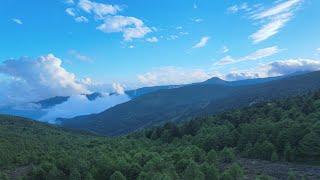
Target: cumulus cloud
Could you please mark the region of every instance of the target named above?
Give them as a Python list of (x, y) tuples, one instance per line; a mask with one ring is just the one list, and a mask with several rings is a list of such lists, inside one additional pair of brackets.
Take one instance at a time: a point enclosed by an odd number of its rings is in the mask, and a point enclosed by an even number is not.
[(157, 37), (150, 37), (152, 38), (147, 38), (146, 41), (153, 43), (155, 43), (159, 41)]
[(89, 22), (89, 19), (85, 16), (80, 14), (86, 13), (93, 16), (95, 21), (101, 24), (95, 28), (105, 33), (122, 33), (125, 41), (130, 41), (137, 38), (143, 38), (147, 34), (155, 30), (145, 25), (143, 21), (135, 17), (125, 16), (118, 15), (122, 10), (119, 5), (114, 5), (87, 0), (79, 0), (77, 4), (71, 7), (66, 9), (66, 13), (73, 17), (74, 17), (75, 21), (85, 23)]
[(210, 39), (210, 37), (206, 36), (204, 37), (202, 37), (198, 43), (193, 46), (193, 48), (201, 48), (205, 47)]
[(109, 33), (118, 32), (122, 32), (125, 41), (129, 41), (135, 38), (143, 38), (144, 36), (152, 31), (149, 27), (145, 26), (142, 20), (139, 19), (134, 17), (120, 16), (109, 16), (104, 19), (104, 23), (97, 27), (97, 29), (101, 30), (102, 32)]
[(258, 43), (263, 41), (275, 35), (276, 34), (291, 20), (293, 16), (297, 6), (302, 3), (302, 0), (290, 0), (288, 1), (282, 1), (274, 6), (266, 10), (264, 10), (260, 12), (255, 13), (250, 17), (254, 20), (260, 21), (263, 24), (261, 28), (256, 32), (251, 35), (250, 36), (254, 43)]
[(118, 13), (121, 9), (119, 6), (115, 5), (111, 5), (102, 3), (98, 3), (88, 0), (80, 0), (78, 4), (78, 7), (84, 11), (88, 13), (93, 13), (96, 17), (101, 18), (105, 16), (106, 15), (114, 15)]
[(46, 110), (46, 114), (39, 119), (42, 121), (52, 123), (57, 123), (56, 119), (59, 118), (72, 118), (78, 116), (91, 114), (95, 113), (99, 113), (116, 105), (119, 104), (129, 101), (130, 99), (126, 94), (123, 94), (119, 95), (105, 95), (102, 97), (98, 98), (93, 101), (88, 100), (86, 96), (84, 95), (74, 95), (70, 97), (67, 101), (63, 103)]
[(164, 67), (153, 69), (152, 71), (139, 75), (138, 74), (138, 79), (141, 84), (147, 86), (163, 85), (184, 84), (203, 81), (211, 77), (209, 76), (212, 76), (203, 70), (199, 69), (188, 69), (169, 66), (171, 67)]
[(6, 102), (15, 102), (17, 103), (25, 101), (34, 101), (39, 100), (50, 97), (57, 96), (66, 96), (76, 94), (87, 93), (89, 92), (85, 86), (77, 81), (76, 76), (63, 68), (61, 59), (57, 58), (52, 54), (48, 54), (50, 55), (40, 57), (36, 59), (34, 59), (23, 57), (19, 59), (10, 59), (3, 62), (0, 66), (0, 73), (7, 77), (4, 82), (0, 88), (0, 93), (5, 94)]
[(316, 60), (308, 59), (291, 59), (287, 60), (277, 61), (262, 65), (258, 66), (253, 69), (251, 69), (244, 71), (234, 71), (223, 76), (225, 77), (222, 78), (229, 80), (240, 80), (244, 79), (261, 78), (278, 76), (285, 75), (297, 72), (302, 72), (315, 71), (320, 70), (320, 61)]
[(236, 59), (228, 55), (223, 58), (219, 61), (214, 64), (217, 65), (223, 65), (235, 63), (246, 61), (262, 59), (276, 54), (280, 52), (281, 51), (277, 46), (273, 46), (271, 47), (260, 49), (250, 54), (243, 57), (238, 58)]
[(112, 86), (114, 90), (115, 90), (117, 94), (124, 94), (125, 92), (124, 86), (123, 86), (119, 83), (113, 83)]
[(22, 25), (23, 24), (22, 20), (17, 18), (14, 18), (11, 20), (17, 24)]

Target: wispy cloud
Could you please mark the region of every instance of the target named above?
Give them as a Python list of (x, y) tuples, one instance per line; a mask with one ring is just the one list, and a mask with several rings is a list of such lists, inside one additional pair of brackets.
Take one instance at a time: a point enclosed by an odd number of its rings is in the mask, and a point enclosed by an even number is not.
[(228, 8), (227, 11), (230, 13), (236, 13), (242, 10), (248, 11), (251, 10), (248, 6), (248, 5), (247, 3), (243, 3), (240, 5), (234, 5)]
[(197, 23), (203, 22), (203, 19), (199, 18), (192, 18), (191, 21)]
[(194, 0), (193, 7), (195, 9), (199, 8), (198, 7), (198, 2), (197, 1), (199, 0)]
[(74, 0), (65, 0), (65, 3), (72, 5), (74, 4)]
[(93, 60), (89, 57), (78, 52), (79, 51), (74, 50), (70, 50), (69, 53), (69, 54), (78, 60), (85, 62), (92, 62)]
[(229, 52), (229, 48), (227, 46), (223, 46), (221, 50), (222, 53), (226, 53)]
[(22, 20), (17, 18), (14, 18), (11, 20), (17, 24), (22, 25), (23, 24)]
[(280, 52), (281, 51), (277, 46), (273, 46), (271, 47), (260, 49), (248, 55), (238, 58), (234, 58), (228, 55), (222, 58), (222, 59), (215, 63), (215, 65), (224, 65), (236, 63), (246, 61), (257, 60), (265, 58), (276, 54)]
[(77, 22), (82, 23), (80, 22), (86, 23), (90, 21), (87, 19), (87, 18), (83, 16), (78, 16), (80, 17), (76, 17), (75, 20)]
[(246, 3), (243, 3), (239, 5), (234, 5), (228, 8), (227, 11), (232, 14), (240, 12), (244, 12), (245, 16), (252, 21), (254, 25), (258, 25), (260, 26), (258, 30), (250, 35), (249, 37), (255, 45), (256, 44), (266, 40), (279, 33), (282, 28), (286, 26), (289, 21), (294, 17), (296, 11), (300, 4), (302, 4), (303, 0), (283, 0), (281, 1), (276, 1), (272, 7), (268, 8), (264, 8), (262, 4), (257, 4), (250, 6)]
[(65, 11), (67, 14), (73, 17), (77, 16), (76, 15), (75, 10), (74, 8), (67, 8)]
[(210, 37), (208, 36), (204, 36), (206, 37), (202, 37), (199, 42), (192, 47), (193, 48), (201, 48), (205, 47), (210, 39)]
[(147, 38), (146, 41), (151, 43), (155, 43), (159, 41), (157, 37), (150, 37), (152, 38)]
[(260, 12), (255, 13), (250, 17), (254, 20), (259, 21), (263, 24), (260, 29), (251, 35), (250, 34), (250, 39), (252, 39), (255, 44), (263, 41), (266, 40), (275, 35), (291, 20), (294, 15), (294, 11), (298, 5), (303, 1), (301, 0), (287, 0), (289, 1), (284, 1), (277, 4), (275, 6), (268, 9)]

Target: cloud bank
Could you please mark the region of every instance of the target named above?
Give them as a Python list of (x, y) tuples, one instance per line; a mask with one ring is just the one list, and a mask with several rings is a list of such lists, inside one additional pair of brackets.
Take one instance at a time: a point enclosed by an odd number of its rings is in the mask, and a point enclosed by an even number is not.
[(69, 72), (62, 67), (62, 63), (61, 59), (57, 58), (52, 54), (48, 54), (50, 55), (40, 57), (35, 59), (24, 57), (17, 59), (10, 59), (3, 62), (0, 66), (0, 74), (4, 75), (5, 79), (4, 79), (0, 88), (0, 92), (5, 95), (2, 100), (3, 100), (7, 103), (21, 103), (29, 101), (35, 101), (50, 97), (57, 96), (67, 96), (76, 94), (89, 93), (89, 90), (82, 84), (77, 80), (74, 74)]
[(95, 113), (99, 113), (116, 105), (122, 103), (129, 101), (130, 99), (126, 94), (123, 94), (119, 95), (104, 95), (104, 96), (93, 101), (88, 100), (86, 96), (84, 95), (74, 95), (70, 97), (67, 101), (61, 104), (55, 106), (49, 109), (46, 109), (47, 113), (43, 116), (39, 119), (44, 122), (48, 122), (53, 124), (57, 123), (56, 119), (59, 118), (72, 118), (78, 116), (91, 114)]
[(252, 69), (233, 71), (229, 73), (224, 74), (217, 71), (214, 71), (202, 69), (187, 69), (179, 67), (166, 67), (154, 69), (152, 71), (139, 75), (138, 79), (140, 83), (145, 86), (166, 85), (175, 84), (186, 84), (205, 81), (206, 80), (213, 77), (218, 77), (225, 80), (231, 81), (249, 79), (258, 78), (262, 78), (278, 76), (285, 75), (297, 72), (310, 71), (315, 71), (320, 70), (320, 61), (311, 59), (290, 59), (288, 60), (284, 60), (271, 62), (266, 64), (259, 65)]
[(256, 68), (247, 70), (245, 71), (234, 71), (224, 76), (224, 79), (231, 80), (239, 80), (257, 78), (273, 77), (278, 76), (285, 75), (297, 72), (302, 72), (315, 71), (320, 70), (320, 61), (316, 60), (308, 59), (288, 59), (290, 60), (277, 61), (273, 62), (263, 65), (257, 66)]

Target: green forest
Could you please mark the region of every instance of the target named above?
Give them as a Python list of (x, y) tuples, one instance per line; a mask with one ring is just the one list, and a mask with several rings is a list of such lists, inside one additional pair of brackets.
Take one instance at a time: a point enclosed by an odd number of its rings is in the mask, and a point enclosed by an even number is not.
[[(121, 180), (126, 179), (154, 179), (164, 180), (177, 179), (191, 180), (195, 179), (204, 180), (238, 180), (248, 178), (245, 168), (237, 161), (241, 158), (258, 159), (273, 162), (287, 162), (319, 165), (320, 159), (320, 91), (314, 93), (273, 101), (255, 104), (244, 108), (238, 109), (207, 117), (201, 117), (177, 124), (173, 123), (167, 123), (161, 126), (139, 131), (125, 136), (117, 137), (105, 137), (83, 132), (76, 132), (45, 124), (17, 117), (7, 116), (0, 116), (0, 180), (21, 176), (21, 179), (51, 180), (64, 179), (82, 179), (86, 180), (99, 179)], [(253, 179), (274, 179), (270, 175), (257, 173)], [(298, 174), (290, 171), (287, 179), (298, 179)]]

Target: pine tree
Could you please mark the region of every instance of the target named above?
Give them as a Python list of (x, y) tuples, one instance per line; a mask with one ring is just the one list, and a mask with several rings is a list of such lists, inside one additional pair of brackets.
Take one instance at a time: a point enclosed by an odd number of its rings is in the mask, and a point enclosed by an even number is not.
[(186, 180), (204, 180), (205, 178), (204, 174), (201, 171), (198, 165), (192, 161), (191, 160), (188, 166), (185, 170), (183, 174), (183, 179)]
[(110, 177), (110, 180), (126, 180), (125, 176), (119, 171), (115, 171)]

